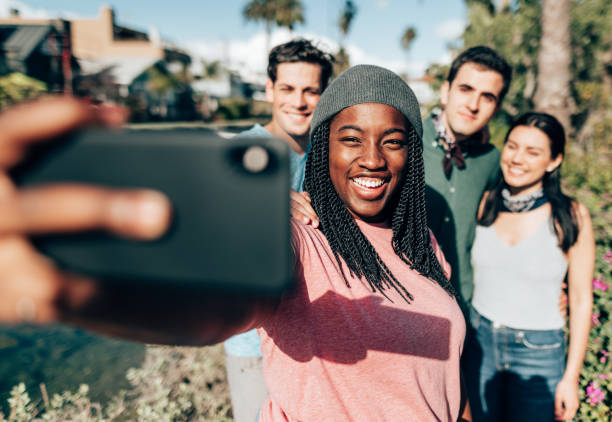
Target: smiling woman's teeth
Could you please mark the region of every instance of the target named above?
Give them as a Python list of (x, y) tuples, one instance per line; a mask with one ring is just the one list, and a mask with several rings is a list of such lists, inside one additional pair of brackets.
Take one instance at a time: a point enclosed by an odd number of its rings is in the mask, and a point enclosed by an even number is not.
[(384, 182), (380, 179), (369, 179), (359, 178), (355, 178), (351, 180), (356, 184), (363, 187), (374, 188), (382, 186)]
[(510, 173), (517, 174), (517, 175), (521, 175), (525, 172), (524, 171), (519, 169), (513, 168), (509, 168)]

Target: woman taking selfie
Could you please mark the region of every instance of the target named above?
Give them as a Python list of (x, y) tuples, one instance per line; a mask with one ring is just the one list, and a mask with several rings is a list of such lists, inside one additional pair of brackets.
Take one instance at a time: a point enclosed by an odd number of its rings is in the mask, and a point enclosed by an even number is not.
[[(36, 309), (50, 309), (49, 316), (37, 313), (35, 321), (64, 320), (103, 332), (153, 343), (184, 344), (211, 344), (255, 327), (261, 336), (265, 378), (270, 394), (259, 414), (259, 421), (445, 421), (470, 420), (461, 380), (459, 363), (465, 336), (465, 322), (448, 279), (450, 271), (426, 223), (421, 120), (416, 96), (399, 76), (376, 66), (356, 66), (341, 74), (323, 93), (312, 118), (311, 144), (304, 181), (320, 221), (319, 230), (295, 220), (291, 221), (295, 288), (273, 303), (237, 295), (231, 300), (210, 295), (169, 300), (149, 293), (151, 286), (126, 295), (123, 285), (111, 290), (102, 283), (72, 278), (54, 267), (29, 247), (26, 252), (27, 267), (39, 271), (28, 278), (38, 291), (46, 290), (52, 293), (36, 297)], [(15, 309), (14, 298), (31, 295), (22, 282), (24, 264), (6, 274), (0, 290), (5, 310)], [(87, 228), (101, 224), (85, 209), (79, 220)], [(44, 229), (61, 232), (64, 221), (52, 220)], [(56, 290), (65, 298), (61, 303), (70, 313), (58, 306)], [(47, 200), (45, 211), (60, 203)], [(15, 316), (7, 313), (0, 316), (4, 321)], [(117, 227), (112, 221), (102, 227)], [(21, 244), (28, 246), (26, 238), (20, 238)], [(180, 295), (180, 288), (171, 294)]]
[(296, 290), (282, 300), (274, 314), (265, 316), (259, 323), (265, 376), (271, 395), (260, 412), (260, 421), (314, 420), (457, 421), (461, 413), (461, 387), (459, 363), (465, 330), (464, 321), (448, 279), (447, 266), (426, 225), (420, 112), (416, 98), (408, 86), (395, 73), (373, 66), (355, 66), (339, 76), (323, 93), (313, 116), (310, 148), (305, 177), (305, 186), (320, 221), (319, 230), (293, 220), (293, 246), (295, 257)]
[[(501, 157), (502, 181), (484, 197), (480, 207), (476, 235), (472, 250), (475, 287), (470, 318), (474, 332), (469, 337), (466, 353), (466, 379), (474, 421), (547, 421), (572, 419), (578, 407), (578, 381), (588, 341), (592, 301), (592, 279), (594, 264), (594, 243), (591, 222), (586, 207), (565, 195), (560, 187), (560, 167), (563, 159), (565, 140), (564, 128), (554, 117), (543, 113), (526, 113), (514, 123), (507, 134)], [(564, 330), (565, 320), (558, 307), (561, 286), (566, 278), (569, 286), (569, 347), (566, 364)]]

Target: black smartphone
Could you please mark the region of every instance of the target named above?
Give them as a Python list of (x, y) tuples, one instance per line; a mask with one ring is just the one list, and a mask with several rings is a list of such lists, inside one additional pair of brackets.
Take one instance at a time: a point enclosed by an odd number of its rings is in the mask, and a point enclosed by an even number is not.
[(165, 193), (173, 205), (173, 221), (170, 230), (160, 239), (148, 242), (128, 240), (102, 232), (35, 236), (33, 241), (37, 248), (67, 270), (96, 277), (102, 280), (181, 287), (207, 288), (255, 293), (276, 294), (290, 286), (292, 280), (289, 213), (289, 162), (287, 144), (277, 139), (234, 138), (226, 139), (207, 129), (141, 130), (124, 129), (120, 131), (98, 130), (81, 132), (51, 143), (33, 152), (30, 158), (11, 172), (14, 180), (21, 186), (68, 182), (90, 183), (113, 187), (151, 188)]

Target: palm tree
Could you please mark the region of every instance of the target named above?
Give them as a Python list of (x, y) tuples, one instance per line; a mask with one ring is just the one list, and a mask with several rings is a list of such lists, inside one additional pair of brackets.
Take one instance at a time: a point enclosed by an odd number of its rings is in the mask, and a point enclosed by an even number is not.
[(406, 52), (407, 56), (410, 49), (412, 45), (413, 40), (416, 38), (417, 34), (416, 29), (412, 26), (408, 26), (410, 27), (407, 27), (403, 34), (401, 38), (401, 43), (402, 49)]
[(571, 0), (543, 0), (540, 20), (542, 31), (538, 56), (538, 65), (537, 88), (534, 98), (536, 110), (549, 113), (557, 117), (567, 131), (571, 129), (570, 123), (571, 105), (570, 78), (571, 52), (570, 25), (571, 19), (570, 12)]
[(250, 0), (243, 9), (242, 13), (244, 18), (248, 21), (262, 21), (265, 23), (266, 37), (266, 50), (269, 50), (271, 32), (273, 25), (287, 28), (292, 31), (297, 23), (301, 24), (304, 23), (304, 9), (301, 0)]
[(338, 26), (344, 39), (346, 37), (350, 29), (352, 23), (358, 11), (358, 9), (354, 2), (350, 0), (346, 0), (338, 22)]
[(334, 64), (334, 74), (340, 74), (350, 66), (350, 58), (347, 51), (344, 46), (344, 42), (354, 19), (358, 11), (356, 4), (351, 0), (345, 0), (343, 9), (338, 20), (338, 25), (342, 38), (338, 52), (335, 55), (336, 60)]
[(409, 26), (411, 27), (406, 28), (401, 38), (401, 45), (404, 50), (407, 51), (409, 50), (412, 44), (412, 41), (416, 38), (417, 34), (416, 30), (413, 26)]

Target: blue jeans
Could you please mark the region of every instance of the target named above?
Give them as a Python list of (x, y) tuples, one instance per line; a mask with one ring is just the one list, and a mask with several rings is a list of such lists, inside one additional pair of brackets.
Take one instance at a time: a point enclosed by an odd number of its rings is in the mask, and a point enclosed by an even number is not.
[(545, 422), (554, 420), (554, 399), (556, 387), (563, 375), (565, 366), (565, 343), (563, 330), (527, 330), (513, 329), (491, 321), (471, 309), (470, 314), (471, 327), (464, 355), (464, 375), (474, 422), (492, 421), (523, 422), (532, 421)]

